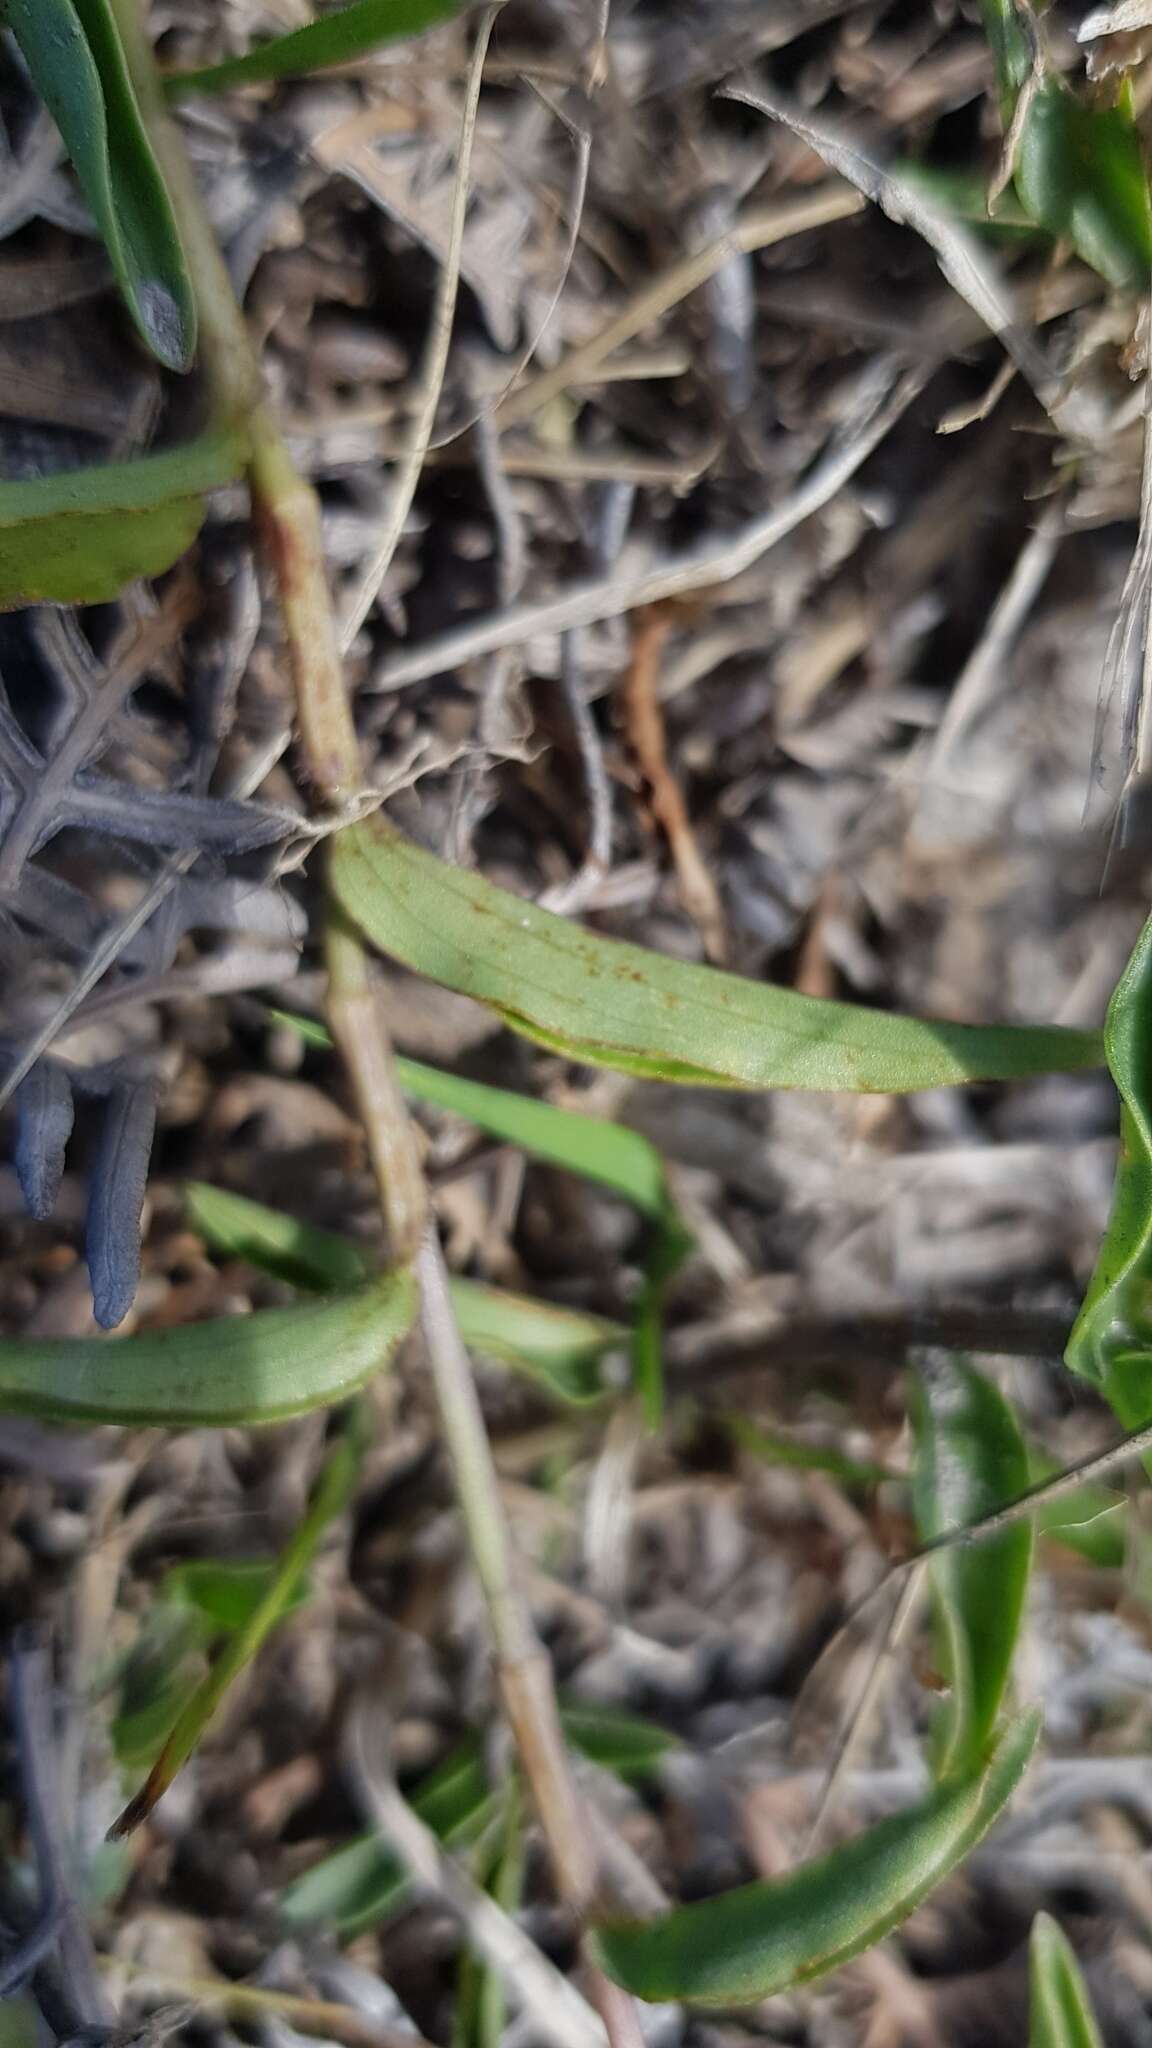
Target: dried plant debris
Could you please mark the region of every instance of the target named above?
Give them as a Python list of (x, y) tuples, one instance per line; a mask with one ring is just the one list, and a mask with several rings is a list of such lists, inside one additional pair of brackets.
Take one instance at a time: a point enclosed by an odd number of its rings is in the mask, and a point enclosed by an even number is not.
[[(264, 77), (178, 103), (196, 172), (301, 467), (317, 487), (369, 804), (430, 850), (601, 933), (804, 993), (961, 1021), (1099, 1025), (1149, 892), (1146, 541), (1123, 601), (1142, 498), (1147, 312), (1029, 214), (1009, 180), (1012, 138), (977, 9), (929, 0), (508, 1), (492, 27), (469, 150), (460, 148), (476, 12), (303, 79)], [(818, 1814), (825, 1849), (921, 1800), (936, 1652), (915, 1612), (857, 1724), (889, 1618), (875, 1588), (912, 1539), (909, 1351), (968, 1349), (1015, 1408), (1035, 1475), (1106, 1442), (1108, 1419), (1058, 1363), (1109, 1210), (1115, 1103), (1101, 1073), (897, 1096), (730, 1094), (592, 1070), (507, 1032), (487, 1009), (385, 964), (379, 996), (400, 1050), (463, 1079), (620, 1123), (659, 1149), (683, 1260), (663, 1281), (668, 1410), (658, 1436), (606, 1405), (651, 1267), (651, 1214), (443, 1104), (418, 1108), (429, 1183), (450, 1266), (482, 1308), (499, 1288), (564, 1313), (597, 1343), (567, 1406), (486, 1355), (479, 1382), (533, 1610), (554, 1662), (604, 1886), (618, 1913), (646, 1916), (794, 1869)], [(196, 1691), (259, 1607), (331, 1445), (312, 1414), (268, 1430), (63, 1432), (0, 1417), (0, 1609), (52, 1631), (57, 1663), (20, 1648), (7, 1683), (0, 1986), (28, 1983), (52, 2039), (340, 2040), (350, 2048), (599, 2039), (584, 1968), (515, 1795), (485, 1633), (418, 1358), (372, 1389), (370, 1440), (278, 1627), (226, 1700), (199, 1755), (128, 1849), (101, 1839)], [(0, 617), (0, 1072), (10, 1164), (0, 1168), (0, 1317), (30, 1343), (295, 1310), (299, 1270), (219, 1242), (184, 1204), (189, 1180), (263, 1207), (360, 1277), (384, 1255), (358, 1123), (331, 1055), (289, 1021), (320, 1014), (315, 795), (302, 772), (273, 583), (239, 481), (212, 490), (200, 536), (179, 566), (101, 606), (36, 606)], [(1024, 2040), (1036, 1915), (1064, 1926), (1107, 2043), (1148, 2039), (1147, 1512), (1119, 1482), (1043, 1528), (1016, 1662), (1020, 1694), (1045, 1702), (1048, 1744), (1009, 1817), (887, 1943), (829, 1979), (727, 2016), (644, 2007), (653, 2048), (770, 2042), (873, 2048)], [(0, 64), (0, 478), (9, 482), (175, 446), (203, 421), (201, 378), (164, 373), (136, 340), (56, 135), (7, 43)], [(1148, 8), (1133, 4), (1045, 16), (1047, 83), (1131, 85), (1146, 139)], [(150, 26), (172, 71), (227, 64), (313, 12), (254, 0), (157, 0)], [(64, 1843), (42, 1840), (45, 1772), (58, 1781)], [(854, 1727), (827, 1807), (827, 1764)], [(25, 1707), (48, 1692), (39, 1747)]]

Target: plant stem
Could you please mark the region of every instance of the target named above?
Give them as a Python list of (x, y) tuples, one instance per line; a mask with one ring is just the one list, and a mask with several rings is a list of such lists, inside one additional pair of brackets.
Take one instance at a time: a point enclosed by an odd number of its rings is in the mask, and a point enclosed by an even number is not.
[[(489, 1611), (501, 1691), (562, 1895), (577, 1916), (584, 1916), (595, 1895), (596, 1865), (561, 1731), (550, 1666), (515, 1576), (512, 1546), (474, 1380), (449, 1297), (442, 1253), (428, 1214), (413, 1130), (395, 1075), (394, 1058), (362, 939), (332, 910), (327, 940), (329, 1017), (357, 1097), (394, 1257), (413, 1256), (422, 1291), (422, 1327), (467, 1536)], [(276, 572), (305, 760), (321, 800), (336, 807), (351, 803), (361, 787), (361, 760), (342, 670), (336, 625), (325, 573), (318, 501), (310, 485), (297, 472), (267, 403), (259, 399), (260, 371), (176, 127), (168, 113), (136, 0), (112, 0), (144, 116), (172, 198), (199, 304), (204, 365), (215, 400), (222, 410), (247, 404), (253, 502)], [(641, 2039), (633, 2003), (595, 1972), (592, 1987), (613, 2048), (630, 2048)]]

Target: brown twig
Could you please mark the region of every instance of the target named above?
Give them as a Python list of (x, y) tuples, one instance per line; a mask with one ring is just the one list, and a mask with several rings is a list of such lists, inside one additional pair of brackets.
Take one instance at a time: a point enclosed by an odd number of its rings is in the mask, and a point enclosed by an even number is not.
[(645, 608), (634, 617), (631, 656), (621, 692), (627, 736), (646, 782), (652, 811), (667, 839), (676, 870), (683, 907), (700, 932), (708, 957), (714, 964), (724, 965), (728, 956), (728, 936), (723, 906), (714, 880), (701, 855), (680, 785), (671, 767), (658, 689), (662, 653), (676, 616), (671, 607), (658, 605)]

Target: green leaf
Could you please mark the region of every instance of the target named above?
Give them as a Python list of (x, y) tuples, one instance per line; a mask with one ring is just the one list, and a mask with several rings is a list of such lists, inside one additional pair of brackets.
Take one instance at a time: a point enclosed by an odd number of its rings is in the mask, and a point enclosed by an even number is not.
[[(571, 1310), (454, 1277), (450, 1289), (464, 1341), (486, 1356), (527, 1373), (551, 1393), (569, 1403), (582, 1404), (602, 1399), (606, 1390), (601, 1362), (607, 1353), (622, 1346), (628, 1335), (622, 1326), (592, 1314)], [(357, 1286), (371, 1269), (368, 1254), (349, 1240), (298, 1222), (284, 1213), (203, 1183), (188, 1183), (185, 1199), (190, 1220), (215, 1249), (254, 1265), (300, 1287), (320, 1292)]]
[(239, 433), (211, 431), (193, 442), (127, 462), (68, 471), (26, 481), (0, 481), (0, 611), (35, 603), (92, 604), (112, 601), (131, 581), (164, 573), (190, 547), (204, 519), (204, 494), (234, 479), (243, 468), (247, 450)]
[(369, 1431), (355, 1410), (352, 1421), (329, 1452), (316, 1483), (306, 1513), (266, 1581), (263, 1592), (183, 1706), (146, 1781), (110, 1830), (110, 1839), (121, 1839), (142, 1824), (194, 1751), (232, 1684), (254, 1659), (277, 1624), (297, 1605), (302, 1582), (329, 1524), (347, 1508), (353, 1496)]
[(1061, 1928), (1051, 1916), (1041, 1911), (1033, 1922), (1030, 1945), (1030, 1982), (1031, 2002), (1029, 2048), (1103, 2048), (1103, 2041), (1074, 1952)]
[(987, 180), (980, 175), (929, 164), (917, 159), (899, 159), (891, 165), (891, 175), (904, 185), (921, 194), (941, 211), (970, 226), (985, 240), (1018, 244), (1022, 239), (1037, 243), (1041, 231), (1009, 190), (997, 199), (994, 213), (990, 215)]
[(1138, 1429), (1152, 1418), (1152, 921), (1148, 919), (1110, 1002), (1104, 1036), (1107, 1059), (1121, 1099), (1119, 1159), (1108, 1226), (1095, 1268), (1064, 1355), (1069, 1369), (1097, 1385), (1127, 1430)]
[[(968, 1779), (981, 1768), (994, 1732), (1008, 1682), (1027, 1592), (1033, 1545), (1032, 1523), (1026, 1519), (977, 1545), (945, 1550), (931, 1560), (940, 1667), (950, 1689), (935, 1729), (934, 1769), (939, 1780)], [(1028, 1455), (1012, 1411), (997, 1389), (965, 1362), (950, 1354), (935, 1354), (918, 1381), (914, 1411), (916, 1450), (913, 1495), (920, 1535), (926, 1542), (980, 1519), (1028, 1488)]]
[(164, 83), (170, 93), (215, 91), (242, 84), (307, 74), (331, 66), (347, 63), (384, 43), (413, 36), (458, 13), (464, 0), (356, 0), (354, 4), (328, 11), (310, 24), (256, 46), (249, 54), (204, 68), (169, 74)]
[(1006, 125), (1010, 122), (1017, 95), (1030, 77), (1032, 66), (1031, 42), (1022, 24), (1016, 0), (982, 0), (982, 13), (985, 32), (993, 55), (1003, 116)]
[(1033, 1713), (1010, 1725), (979, 1776), (938, 1788), (926, 1801), (879, 1824), (825, 1856), (780, 1879), (751, 1884), (715, 1898), (676, 1909), (654, 1920), (600, 1925), (592, 1936), (592, 1950), (601, 1967), (627, 1990), (648, 2001), (719, 2007), (747, 2005), (825, 1974), (888, 1935), (963, 1860), (995, 1820), (1023, 1774), (1037, 1739), (1039, 1720)]
[(97, 227), (109, 253), (124, 298), (139, 333), (153, 355), (170, 370), (188, 371), (196, 349), (196, 306), (171, 203), (142, 118), (109, 0), (7, 0), (5, 16), (25, 59), (37, 90), (57, 123)]
[(626, 1783), (641, 1783), (648, 1779), (662, 1756), (681, 1747), (677, 1738), (656, 1723), (621, 1710), (589, 1706), (562, 1700), (559, 1717), (568, 1743), (591, 1761), (612, 1772)]
[(1127, 101), (1109, 108), (1084, 105), (1059, 78), (1050, 77), (1040, 87), (1027, 113), (1014, 169), (1015, 190), (1028, 213), (1054, 237), (1066, 239), (1085, 262), (1118, 289), (1146, 290), (1152, 266), (1152, 205), (1139, 140)]
[[(672, 1200), (661, 1155), (645, 1138), (625, 1127), (431, 1068), (405, 1058), (396, 1058), (396, 1069), (402, 1088), (417, 1099), (451, 1111), (506, 1142), (516, 1143), (535, 1157), (595, 1181), (631, 1203), (655, 1225), (645, 1261), (643, 1286), (633, 1324), (631, 1346), (634, 1384), (641, 1395), (648, 1427), (658, 1426), (663, 1405), (662, 1326), (666, 1288), (693, 1244)], [(332, 1039), (321, 1024), (274, 1009), (270, 1015), (299, 1031), (311, 1045), (329, 1046)]]
[(811, 1445), (763, 1428), (738, 1412), (727, 1412), (720, 1419), (733, 1441), (752, 1455), (766, 1463), (808, 1470), (825, 1471), (846, 1486), (861, 1488), (871, 1487), (898, 1476), (882, 1464), (853, 1459), (831, 1447)]
[(170, 1428), (266, 1424), (344, 1400), (390, 1362), (416, 1315), (416, 1285), (409, 1269), (399, 1269), (350, 1294), (295, 1306), (113, 1339), (0, 1340), (0, 1413), (28, 1414), (47, 1421), (119, 1424), (155, 1423)]
[(810, 997), (606, 939), (435, 858), (376, 816), (335, 835), (331, 855), (331, 883), (341, 907), (381, 949), (415, 971), (491, 1006), (515, 1030), (576, 1060), (668, 1081), (742, 1089), (825, 1089), (900, 1093), (977, 1079), (1009, 1079), (1100, 1064), (1099, 1036), (1051, 1027), (976, 1026), (914, 1019)]
[[(161, 1602), (190, 1609), (205, 1625), (208, 1634), (229, 1633), (248, 1624), (267, 1593), (278, 1568), (276, 1559), (223, 1560), (194, 1559), (170, 1568), (161, 1583), (157, 1597)], [(308, 1584), (302, 1582), (293, 1592), (286, 1613), (303, 1604), (309, 1596)]]
[[(412, 1889), (406, 1869), (379, 1835), (365, 1834), (319, 1862), (289, 1886), (280, 1899), (281, 1914), (294, 1926), (323, 1925), (345, 1940), (388, 1919), (404, 1905)], [(423, 1782), (411, 1801), (416, 1812), (447, 1847), (458, 1848), (476, 1840), (490, 1821), (497, 1800), (484, 1770), (479, 1742), (471, 1737)]]
[[(637, 1132), (607, 1120), (564, 1109), (501, 1088), (464, 1078), (404, 1057), (396, 1057), (397, 1074), (403, 1090), (417, 1100), (438, 1107), (476, 1125), (495, 1138), (521, 1147), (534, 1157), (601, 1184), (659, 1224), (667, 1224), (674, 1215), (663, 1159), (655, 1146)], [(319, 1048), (330, 1048), (333, 1042), (325, 1027), (315, 1020), (274, 1009), (269, 1014)]]
[[(1120, 1569), (1127, 1555), (1128, 1505), (1124, 1495), (1104, 1486), (1088, 1483), (1071, 1493), (1037, 1506), (1034, 1523), (1038, 1533), (1074, 1551), (1098, 1568)], [(1030, 1447), (1028, 1461), (1029, 1485), (1036, 1485), (1059, 1475), (1063, 1469), (1057, 1460)]]
[[(501, 2048), (507, 2015), (507, 2001), (503, 1976), (486, 1958), (467, 1948), (460, 1959), (451, 2048)], [(516, 1915), (523, 1901), (527, 1840), (519, 1784), (514, 1778), (506, 1788), (496, 1841), (479, 1845), (476, 1878), (506, 1915)]]

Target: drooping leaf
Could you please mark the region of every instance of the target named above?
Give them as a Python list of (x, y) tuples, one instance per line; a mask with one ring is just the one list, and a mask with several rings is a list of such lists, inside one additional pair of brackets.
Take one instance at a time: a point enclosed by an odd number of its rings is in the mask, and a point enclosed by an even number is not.
[(1103, 2041), (1074, 1951), (1056, 1920), (1042, 1911), (1033, 1922), (1030, 1944), (1030, 2024), (1028, 2048), (1103, 2048)]
[(599, 936), (429, 855), (376, 816), (335, 835), (330, 872), (340, 906), (382, 950), (418, 973), (488, 1004), (515, 1030), (574, 1059), (666, 1081), (744, 1089), (774, 1088), (904, 1092), (977, 1079), (1009, 1079), (1100, 1064), (1102, 1049), (1098, 1035), (1050, 1027), (976, 1026), (903, 1017), (806, 996)]
[(353, 1418), (326, 1457), (305, 1514), (265, 1582), (264, 1589), (225, 1644), (212, 1665), (184, 1703), (141, 1790), (131, 1800), (110, 1831), (110, 1839), (122, 1839), (144, 1821), (192, 1754), (235, 1679), (254, 1659), (272, 1631), (297, 1602), (301, 1585), (327, 1528), (352, 1498), (369, 1432), (353, 1413)]
[[(417, 1100), (449, 1111), (502, 1141), (518, 1145), (534, 1157), (601, 1184), (658, 1224), (667, 1222), (672, 1208), (663, 1159), (656, 1147), (636, 1131), (601, 1118), (566, 1109), (398, 1056), (395, 1064), (402, 1089)], [(270, 1014), (318, 1047), (331, 1047), (332, 1039), (322, 1023), (274, 1009)]]
[(1121, 289), (1146, 290), (1152, 267), (1152, 204), (1138, 136), (1127, 97), (1113, 107), (1089, 106), (1076, 97), (1060, 78), (1048, 77), (1039, 88), (1027, 111), (1014, 168), (1015, 191), (1031, 217), (1054, 237), (1066, 239), (1084, 261), (1110, 283)]
[[(325, 1858), (291, 1884), (282, 1895), (279, 1909), (292, 1926), (324, 1926), (345, 1940), (368, 1928), (381, 1925), (400, 1909), (410, 1895), (411, 1881), (403, 1864), (379, 1835), (366, 1833)], [(479, 1741), (471, 1737), (423, 1781), (411, 1800), (416, 1813), (447, 1847), (455, 1849), (477, 1840), (491, 1818), (497, 1800), (484, 1768)]]
[[(1008, 1683), (1029, 1580), (1033, 1538), (1032, 1521), (1024, 1520), (975, 1546), (944, 1550), (931, 1560), (939, 1662), (949, 1690), (934, 1732), (934, 1769), (939, 1780), (968, 1779), (984, 1764)], [(913, 1491), (919, 1532), (925, 1542), (975, 1521), (1028, 1488), (1029, 1470), (1026, 1448), (1010, 1407), (993, 1384), (952, 1353), (934, 1353), (919, 1376), (914, 1410), (916, 1451)]]
[(25, 58), (38, 93), (56, 121), (135, 325), (152, 354), (167, 368), (184, 372), (192, 365), (196, 344), (196, 306), (172, 206), (142, 118), (110, 0), (7, 0), (5, 18)]
[(260, 44), (246, 54), (209, 67), (170, 74), (164, 82), (169, 93), (217, 91), (236, 85), (302, 75), (349, 62), (384, 43), (414, 36), (459, 12), (466, 0), (354, 0), (354, 4), (330, 9), (305, 26)]
[[(454, 1277), (449, 1287), (464, 1341), (488, 1357), (528, 1373), (554, 1395), (576, 1404), (599, 1400), (606, 1390), (602, 1366), (606, 1354), (627, 1342), (625, 1328), (606, 1319)], [(189, 1217), (211, 1245), (228, 1256), (239, 1257), (299, 1287), (321, 1292), (358, 1285), (371, 1269), (367, 1254), (350, 1240), (301, 1223), (283, 1213), (204, 1183), (189, 1183), (185, 1191)]]
[(153, 1423), (172, 1428), (266, 1424), (345, 1400), (390, 1361), (416, 1315), (416, 1286), (409, 1269), (399, 1269), (352, 1293), (300, 1305), (114, 1339), (0, 1339), (0, 1413), (32, 1415), (46, 1421), (121, 1424)]
[(973, 1848), (999, 1814), (1026, 1769), (1038, 1734), (1038, 1716), (1026, 1715), (1006, 1729), (984, 1770), (974, 1778), (939, 1787), (926, 1801), (884, 1821), (825, 1856), (777, 1880), (751, 1884), (708, 1900), (678, 1908), (651, 1921), (600, 1924), (591, 1945), (601, 1967), (627, 1990), (644, 2000), (721, 2007), (747, 2005), (825, 1974), (888, 1935)]
[(33, 481), (0, 481), (0, 611), (32, 604), (94, 604), (112, 601), (131, 581), (164, 573), (192, 543), (204, 519), (204, 494), (234, 479), (244, 466), (244, 442), (237, 433), (212, 431), (190, 443), (130, 461), (53, 474)]
[(1068, 1368), (1098, 1386), (1126, 1429), (1135, 1430), (1152, 1418), (1152, 921), (1148, 919), (1110, 1001), (1104, 1037), (1108, 1063), (1120, 1097), (1120, 1152), (1108, 1226), (1089, 1285), (1064, 1355)]
[[(663, 1404), (662, 1336), (664, 1301), (669, 1283), (691, 1249), (692, 1239), (674, 1205), (660, 1154), (643, 1136), (623, 1126), (574, 1112), (398, 1057), (395, 1064), (401, 1085), (412, 1096), (465, 1118), (499, 1139), (519, 1145), (531, 1155), (603, 1185), (635, 1206), (654, 1225), (644, 1263), (644, 1279), (632, 1326), (631, 1349), (634, 1385), (640, 1394), (649, 1428), (659, 1425)], [(272, 1016), (298, 1030), (314, 1045), (332, 1043), (322, 1024), (274, 1010)]]

